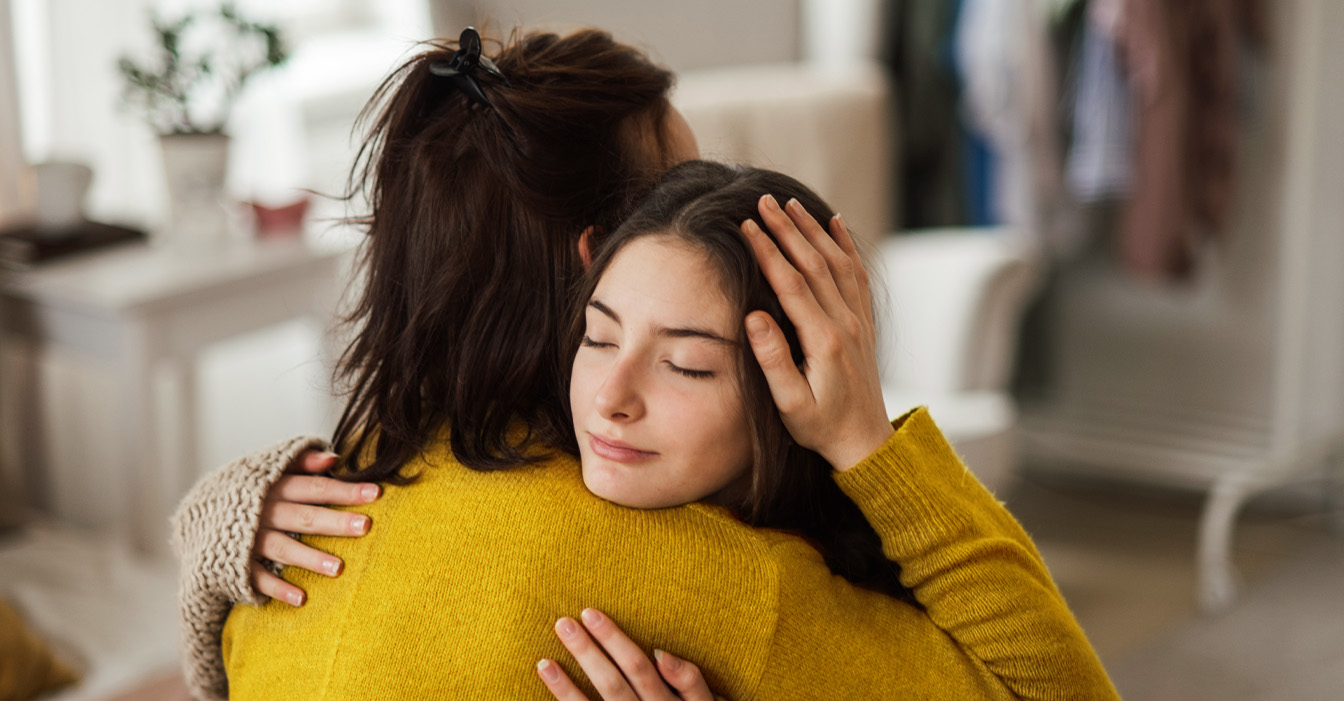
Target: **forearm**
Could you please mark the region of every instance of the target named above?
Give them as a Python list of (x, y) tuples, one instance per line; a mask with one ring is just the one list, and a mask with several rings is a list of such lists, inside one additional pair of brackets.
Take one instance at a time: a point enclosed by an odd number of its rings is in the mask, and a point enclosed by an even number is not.
[(235, 602), (262, 603), (266, 598), (253, 590), (249, 578), (249, 566), (266, 493), (298, 455), (308, 448), (326, 449), (326, 441), (312, 436), (298, 436), (247, 455), (201, 478), (185, 497), (172, 518), (172, 546), (179, 560), (179, 604), (185, 674), (190, 687), (197, 698), (226, 698), (227, 687), (218, 646), (224, 621)]
[(836, 476), (837, 482), (858, 505), (883, 540), (884, 553), (901, 566), (903, 583), (910, 587), (932, 621), (1022, 698), (1116, 698), (1115, 691), (1026, 532), (962, 464), (923, 409), (906, 417), (893, 439), (853, 470)]

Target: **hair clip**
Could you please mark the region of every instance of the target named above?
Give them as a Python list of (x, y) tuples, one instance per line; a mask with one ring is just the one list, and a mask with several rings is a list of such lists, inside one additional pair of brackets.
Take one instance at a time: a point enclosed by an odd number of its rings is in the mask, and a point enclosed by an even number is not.
[(448, 61), (437, 60), (430, 63), (429, 70), (433, 75), (449, 78), (455, 87), (463, 92), (473, 101), (488, 106), (492, 106), (476, 79), (474, 72), (477, 67), (509, 86), (508, 81), (489, 58), (481, 55), (482, 43), (480, 36), (473, 27), (466, 27), (459, 36), (459, 48)]

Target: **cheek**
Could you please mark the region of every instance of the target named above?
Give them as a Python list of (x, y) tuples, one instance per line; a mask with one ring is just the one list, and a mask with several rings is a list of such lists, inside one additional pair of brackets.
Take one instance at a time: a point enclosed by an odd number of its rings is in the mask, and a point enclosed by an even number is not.
[(593, 396), (600, 381), (599, 372), (592, 360), (584, 358), (586, 354), (581, 351), (576, 356), (571, 370), (569, 399), (571, 412), (577, 422), (587, 408), (591, 405)]
[(727, 484), (749, 471), (752, 463), (752, 445), (750, 428), (743, 403), (737, 391), (719, 398), (716, 411), (705, 411), (701, 420), (705, 430), (703, 434), (707, 440), (700, 446), (705, 464), (712, 465), (717, 481)]

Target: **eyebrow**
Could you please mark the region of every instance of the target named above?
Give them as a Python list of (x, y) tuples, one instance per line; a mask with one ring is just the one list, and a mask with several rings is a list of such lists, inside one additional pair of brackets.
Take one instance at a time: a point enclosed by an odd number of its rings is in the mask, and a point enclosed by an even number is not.
[[(677, 338), (701, 338), (734, 347), (738, 345), (736, 341), (726, 338), (704, 328), (688, 327), (679, 327), (673, 328), (661, 327), (657, 330), (659, 335)], [(609, 317), (618, 324), (622, 323), (620, 318), (612, 309), (602, 302), (596, 299), (591, 299), (588, 306)]]

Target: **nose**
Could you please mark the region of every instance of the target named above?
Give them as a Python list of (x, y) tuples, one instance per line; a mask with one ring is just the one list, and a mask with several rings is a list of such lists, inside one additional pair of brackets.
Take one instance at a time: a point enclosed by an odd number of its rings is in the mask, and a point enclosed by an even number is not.
[(643, 417), (645, 407), (642, 386), (644, 375), (638, 363), (630, 358), (621, 357), (612, 365), (595, 398), (596, 409), (605, 418), (612, 421), (628, 422), (635, 421)]

